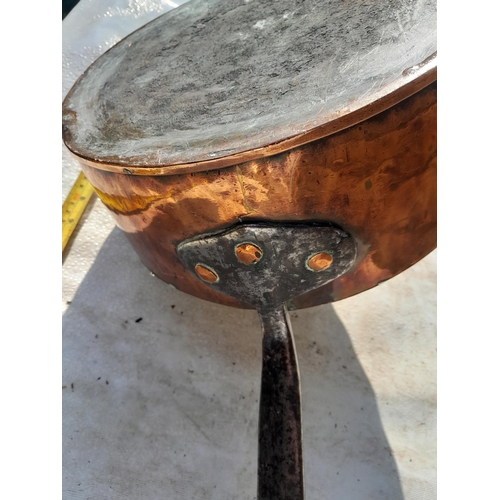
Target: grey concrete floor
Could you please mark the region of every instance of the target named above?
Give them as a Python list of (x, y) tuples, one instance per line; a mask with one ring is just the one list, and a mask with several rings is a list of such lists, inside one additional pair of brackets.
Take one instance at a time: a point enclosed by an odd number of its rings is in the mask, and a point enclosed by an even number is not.
[[(153, 277), (141, 263), (118, 228), (111, 229), (73, 295), (72, 271), (87, 261), (86, 233), (92, 235), (92, 220), (103, 216), (95, 206), (65, 259), (66, 300), (63, 322), (64, 498), (172, 498), (225, 498), (254, 499), (256, 482), (257, 423), (260, 374), (260, 330), (256, 314), (205, 302), (187, 295)], [(303, 393), (304, 449), (307, 498), (398, 499), (435, 498), (435, 257), (434, 253), (407, 271), (377, 288), (336, 304), (291, 312), (300, 367)]]
[[(182, 293), (152, 276), (142, 264), (99, 200), (94, 200), (65, 256), (63, 267), (63, 387), (63, 499), (254, 499), (256, 488), (257, 424), (260, 377), (260, 331), (257, 314), (205, 302)], [(365, 499), (424, 500), (436, 498), (436, 251), (408, 270), (377, 288), (340, 302), (291, 313), (299, 360), (303, 394), (304, 453), (307, 499)], [(168, 2), (117, 1), (104, 8), (88, 0), (82, 0), (63, 22), (63, 94), (91, 61), (120, 38), (167, 8)], [(63, 199), (79, 170), (75, 162), (63, 152)]]

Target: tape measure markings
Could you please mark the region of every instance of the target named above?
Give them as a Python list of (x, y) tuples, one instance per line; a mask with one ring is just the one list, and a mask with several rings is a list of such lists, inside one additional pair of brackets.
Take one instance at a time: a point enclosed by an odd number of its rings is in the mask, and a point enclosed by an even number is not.
[(78, 177), (65, 200), (62, 207), (62, 249), (63, 251), (79, 221), (87, 205), (91, 198), (94, 190), (82, 171)]

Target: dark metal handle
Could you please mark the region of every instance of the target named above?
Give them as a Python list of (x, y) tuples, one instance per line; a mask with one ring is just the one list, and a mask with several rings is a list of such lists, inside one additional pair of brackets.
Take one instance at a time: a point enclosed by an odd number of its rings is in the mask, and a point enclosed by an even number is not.
[(259, 313), (263, 334), (263, 360), (259, 425), (258, 500), (304, 500), (300, 388), (299, 375), (292, 333), (284, 302), (327, 284), (350, 269), (356, 259), (357, 249), (355, 238), (329, 223), (263, 223), (242, 224), (215, 234), (202, 235), (196, 239), (185, 241), (177, 247), (179, 258), (186, 268), (215, 291), (222, 293), (255, 307)]
[(259, 312), (263, 336), (263, 350), (259, 429), (258, 468), (258, 500), (304, 500), (304, 494), (300, 386), (300, 382), (292, 332), (286, 307), (283, 305), (278, 308)]

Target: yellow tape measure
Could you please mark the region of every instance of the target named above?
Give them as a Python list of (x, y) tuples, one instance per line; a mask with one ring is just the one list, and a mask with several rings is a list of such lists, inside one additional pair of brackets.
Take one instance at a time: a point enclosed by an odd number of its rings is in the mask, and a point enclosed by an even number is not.
[(62, 208), (62, 249), (64, 252), (64, 249), (80, 219), (93, 193), (93, 188), (82, 171), (80, 173), (70, 192), (64, 202)]

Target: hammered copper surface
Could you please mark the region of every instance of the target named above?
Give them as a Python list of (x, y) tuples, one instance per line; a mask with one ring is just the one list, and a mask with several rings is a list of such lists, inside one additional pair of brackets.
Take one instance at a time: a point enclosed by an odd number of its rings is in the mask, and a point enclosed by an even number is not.
[(150, 176), (125, 175), (96, 169), (80, 160), (85, 173), (103, 202), (114, 214), (118, 226), (123, 229), (145, 265), (159, 277), (186, 292), (207, 300), (240, 307), (241, 304), (210, 289), (191, 275), (178, 260), (175, 246), (188, 238), (228, 227), (240, 221), (318, 220), (336, 223), (355, 237), (358, 243), (359, 254), (353, 270), (331, 283), (293, 300), (293, 306), (300, 308), (342, 299), (372, 287), (404, 270), (428, 254), (436, 245), (436, 87), (435, 83), (390, 109), (341, 132), (280, 154), (223, 169), (182, 175)]

